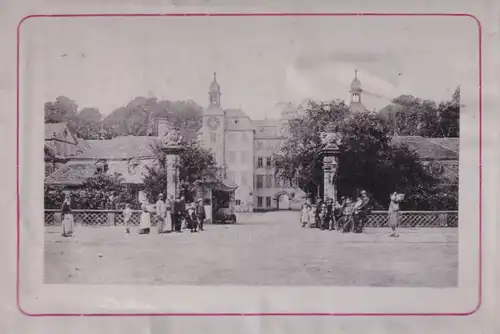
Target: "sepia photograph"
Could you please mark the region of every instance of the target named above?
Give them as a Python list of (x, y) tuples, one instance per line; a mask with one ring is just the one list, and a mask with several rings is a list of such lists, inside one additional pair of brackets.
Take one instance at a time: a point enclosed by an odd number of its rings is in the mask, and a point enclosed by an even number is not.
[[(459, 174), (460, 148), (461, 75), (455, 67), (474, 60), (475, 49), (435, 56), (453, 45), (441, 37), (452, 31), (474, 36), (474, 30), (457, 19), (397, 19), (400, 29), (381, 24), (379, 18), (319, 18), (298, 24), (296, 18), (260, 18), (246, 25), (233, 18), (100, 18), (78, 19), (67, 18), (39, 24), (44, 39), (36, 41), (39, 61), (37, 95), (45, 100), (31, 107), (44, 113), (44, 284), (313, 286), (370, 287), (458, 287)], [(427, 34), (434, 29), (442, 29), (435, 37)], [(329, 19), (338, 29), (327, 29)]]

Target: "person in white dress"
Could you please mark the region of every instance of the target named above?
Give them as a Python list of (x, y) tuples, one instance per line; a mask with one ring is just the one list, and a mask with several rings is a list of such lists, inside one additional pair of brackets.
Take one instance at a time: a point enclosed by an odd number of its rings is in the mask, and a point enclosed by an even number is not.
[(141, 214), (140, 225), (140, 229), (139, 234), (149, 234), (150, 232), (151, 224), (151, 220), (150, 213), (147, 206), (146, 202), (143, 202), (141, 206), (142, 213)]
[(123, 211), (123, 216), (126, 233), (130, 233), (130, 226), (132, 215), (132, 210), (130, 204), (127, 203), (124, 210)]

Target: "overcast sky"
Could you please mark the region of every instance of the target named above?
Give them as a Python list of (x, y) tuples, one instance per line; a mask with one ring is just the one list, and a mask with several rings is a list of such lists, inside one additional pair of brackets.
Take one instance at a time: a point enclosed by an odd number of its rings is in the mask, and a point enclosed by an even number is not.
[(23, 65), (21, 89), (34, 108), (43, 109), (43, 103), (63, 95), (75, 100), (80, 107), (96, 107), (105, 115), (137, 96), (153, 95), (161, 99), (178, 100), (191, 99), (205, 107), (208, 102), (208, 87), (215, 71), (222, 90), (222, 107), (227, 108), (240, 108), (253, 118), (279, 117), (278, 102), (291, 102), (297, 104), (308, 98), (327, 100), (337, 98), (349, 100), (349, 86), (357, 68), (365, 93), (362, 98), (367, 109), (378, 109), (388, 104), (390, 99), (401, 94), (410, 94), (439, 101), (449, 99), (455, 88), (465, 81), (477, 80), (477, 27), (471, 18), (379, 17), (178, 17), (161, 17), (157, 18), (48, 18), (27, 20), (22, 29), (21, 61)]

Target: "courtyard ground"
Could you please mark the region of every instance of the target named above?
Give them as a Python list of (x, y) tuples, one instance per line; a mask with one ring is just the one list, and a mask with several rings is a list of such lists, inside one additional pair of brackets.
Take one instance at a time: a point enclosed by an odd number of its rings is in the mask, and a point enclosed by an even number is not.
[(59, 227), (46, 227), (45, 238), (45, 283), (52, 284), (198, 284), (221, 285), (324, 285), (351, 286), (422, 286), (435, 287), (456, 286), (458, 278), (458, 228), (413, 228), (402, 229), (399, 238), (388, 238), (388, 228), (368, 228), (364, 234), (345, 234), (335, 231), (325, 231), (300, 227), (298, 221), (300, 215), (296, 212), (281, 212), (241, 214), (237, 225), (206, 225), (206, 231), (193, 234), (189, 232), (159, 235), (154, 231), (149, 235), (138, 235), (135, 227), (130, 234), (126, 234), (123, 227), (76, 227), (76, 235), (71, 238), (62, 238)]

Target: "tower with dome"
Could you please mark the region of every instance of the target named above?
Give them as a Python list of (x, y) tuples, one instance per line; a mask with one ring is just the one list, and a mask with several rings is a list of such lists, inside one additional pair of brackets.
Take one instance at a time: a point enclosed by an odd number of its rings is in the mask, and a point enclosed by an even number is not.
[(350, 112), (355, 113), (364, 112), (367, 110), (362, 103), (361, 98), (363, 90), (361, 84), (361, 83), (358, 77), (358, 71), (356, 68), (355, 72), (355, 76), (351, 84), (350, 93), (350, 99), (349, 108)]

